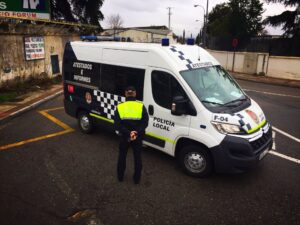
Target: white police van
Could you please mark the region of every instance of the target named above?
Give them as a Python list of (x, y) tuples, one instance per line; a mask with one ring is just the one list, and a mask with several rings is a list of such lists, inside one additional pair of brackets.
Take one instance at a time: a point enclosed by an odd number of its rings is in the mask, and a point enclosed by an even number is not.
[(247, 96), (234, 80), (206, 50), (192, 44), (190, 39), (188, 45), (169, 45), (168, 40), (163, 38), (162, 44), (129, 43), (119, 42), (89, 42), (77, 41), (66, 44), (63, 62), (64, 104), (66, 113), (78, 119), (81, 130), (86, 133), (90, 133), (96, 122), (100, 121), (113, 125), (114, 111), (118, 103), (125, 101), (124, 90), (127, 86), (132, 85), (137, 89), (137, 99), (144, 102), (149, 114), (149, 125), (146, 131), (145, 144), (177, 158), (184, 171), (191, 176), (200, 177), (207, 176), (214, 170), (218, 172), (241, 172), (253, 167), (267, 154), (272, 145), (272, 129), (263, 112), (256, 102)]

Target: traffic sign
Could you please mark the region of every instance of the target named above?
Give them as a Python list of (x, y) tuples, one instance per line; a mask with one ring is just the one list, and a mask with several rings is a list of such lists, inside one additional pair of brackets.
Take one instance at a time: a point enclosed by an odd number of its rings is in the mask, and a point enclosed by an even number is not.
[(236, 38), (235, 37), (232, 41), (232, 45), (235, 49), (237, 47), (238, 43), (238, 39)]

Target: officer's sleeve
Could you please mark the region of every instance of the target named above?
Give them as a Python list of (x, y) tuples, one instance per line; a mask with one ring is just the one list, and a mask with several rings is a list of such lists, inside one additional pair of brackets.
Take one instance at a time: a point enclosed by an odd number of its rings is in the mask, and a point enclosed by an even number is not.
[(137, 130), (138, 134), (140, 132), (144, 132), (148, 125), (149, 119), (148, 113), (145, 107), (146, 106), (143, 106), (142, 117), (140, 125), (138, 126)]
[(116, 107), (114, 118), (114, 128), (116, 132), (117, 133), (122, 136), (127, 137), (129, 137), (130, 136), (130, 132), (123, 124), (122, 120), (120, 118), (119, 113)]

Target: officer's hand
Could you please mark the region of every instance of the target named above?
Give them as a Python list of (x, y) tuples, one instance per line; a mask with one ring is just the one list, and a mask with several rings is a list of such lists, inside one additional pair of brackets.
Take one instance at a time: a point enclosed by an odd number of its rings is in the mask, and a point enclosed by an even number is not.
[(131, 131), (130, 136), (130, 140), (132, 141), (136, 140), (137, 136), (137, 131)]

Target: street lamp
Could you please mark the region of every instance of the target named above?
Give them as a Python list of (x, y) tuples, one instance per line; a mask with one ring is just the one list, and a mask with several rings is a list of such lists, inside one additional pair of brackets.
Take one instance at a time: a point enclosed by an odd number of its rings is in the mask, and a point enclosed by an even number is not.
[(203, 6), (201, 5), (194, 5), (194, 7), (200, 7), (203, 11), (204, 18), (203, 22), (204, 20), (203, 25), (203, 43), (205, 47), (206, 32), (206, 19), (205, 10)]
[(205, 14), (205, 10), (203, 6), (201, 5), (194, 5), (194, 7), (201, 7), (203, 9), (204, 13), (204, 30), (203, 35), (204, 41), (204, 45), (206, 48), (206, 41), (207, 37), (206, 39), (207, 34), (207, 30), (208, 16), (208, 10), (209, 0), (207, 0), (206, 12), (206, 16)]

